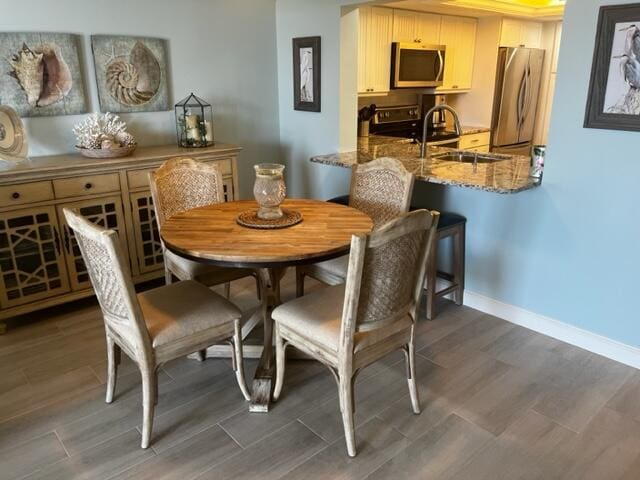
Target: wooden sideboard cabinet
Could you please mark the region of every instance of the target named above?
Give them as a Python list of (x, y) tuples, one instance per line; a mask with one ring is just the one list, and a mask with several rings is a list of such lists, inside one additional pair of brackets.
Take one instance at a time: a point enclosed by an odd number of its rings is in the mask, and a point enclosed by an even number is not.
[(237, 199), (238, 191), (237, 156), (241, 149), (233, 145), (219, 143), (212, 147), (193, 149), (186, 149), (175, 146), (141, 147), (130, 157), (115, 159), (91, 159), (72, 154), (33, 158), (18, 164), (0, 164), (0, 332), (5, 326), (1, 320), (94, 294), (73, 233), (65, 223), (62, 208), (75, 208), (94, 223), (118, 230), (124, 251), (128, 256), (134, 281), (143, 282), (164, 275), (162, 252), (148, 182), (148, 173), (170, 158), (185, 156), (207, 162), (215, 162), (222, 170), (225, 195), (225, 201)]

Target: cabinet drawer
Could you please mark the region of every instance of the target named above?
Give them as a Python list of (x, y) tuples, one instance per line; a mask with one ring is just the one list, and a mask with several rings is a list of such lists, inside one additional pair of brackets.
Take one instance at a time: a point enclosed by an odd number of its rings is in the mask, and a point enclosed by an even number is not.
[(466, 149), (475, 148), (480, 146), (489, 145), (490, 141), (490, 132), (475, 133), (477, 134), (464, 135), (460, 137), (459, 148), (463, 150)]
[[(136, 170), (131, 170), (127, 172), (127, 175), (129, 190), (133, 190), (142, 188), (147, 189), (149, 188), (148, 173), (156, 170), (160, 167)], [(200, 161), (207, 163), (216, 163), (220, 169), (223, 176), (230, 175), (232, 174), (232, 163), (230, 159), (218, 160), (213, 160), (203, 159)]]
[(69, 178), (54, 180), (53, 184), (56, 198), (60, 198), (89, 195), (112, 192), (116, 192), (120, 190), (119, 176), (116, 172), (112, 174), (104, 174)]
[(149, 189), (148, 175), (150, 172), (155, 171), (157, 167), (154, 168), (145, 169), (137, 170), (132, 170), (127, 172), (127, 177), (129, 190), (132, 190), (142, 188)]
[(49, 200), (54, 199), (54, 192), (50, 181), (41, 181), (21, 184), (4, 186), (0, 187), (0, 207), (5, 207)]
[(232, 163), (231, 159), (216, 160), (212, 160), (205, 159), (201, 160), (208, 163), (211, 162), (215, 162), (218, 166), (223, 176), (231, 175), (232, 173)]
[(481, 153), (490, 153), (490, 149), (489, 145), (484, 145), (482, 146), (475, 147), (469, 148), (464, 149), (467, 151), (469, 151)]

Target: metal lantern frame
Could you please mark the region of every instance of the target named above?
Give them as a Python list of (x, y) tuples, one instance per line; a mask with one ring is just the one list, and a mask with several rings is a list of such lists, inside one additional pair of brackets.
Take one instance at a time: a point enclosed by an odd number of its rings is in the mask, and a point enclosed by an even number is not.
[(206, 147), (214, 144), (213, 131), (213, 110), (210, 104), (193, 93), (179, 102), (175, 106), (175, 114), (178, 146), (190, 148)]

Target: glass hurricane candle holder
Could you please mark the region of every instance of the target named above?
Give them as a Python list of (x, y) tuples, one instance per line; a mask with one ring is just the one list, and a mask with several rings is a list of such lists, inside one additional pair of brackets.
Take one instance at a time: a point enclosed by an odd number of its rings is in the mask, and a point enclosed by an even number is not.
[(281, 218), (283, 213), (280, 207), (286, 196), (286, 188), (284, 180), (283, 173), (285, 166), (280, 164), (272, 164), (267, 163), (254, 166), (256, 174), (256, 178), (253, 191), (255, 199), (259, 206), (257, 214), (258, 218), (265, 220), (269, 220)]

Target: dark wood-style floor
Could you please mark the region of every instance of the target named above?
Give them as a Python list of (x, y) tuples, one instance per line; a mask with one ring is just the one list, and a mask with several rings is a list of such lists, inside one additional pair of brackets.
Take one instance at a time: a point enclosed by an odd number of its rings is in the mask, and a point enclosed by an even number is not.
[[(141, 479), (376, 479), (640, 479), (640, 372), (633, 369), (465, 307), (448, 307), (434, 322), (419, 322), (417, 366), (423, 413), (412, 415), (401, 354), (393, 355), (362, 372), (356, 387), (357, 458), (346, 457), (334, 379), (325, 368), (311, 361), (289, 361), (282, 398), (268, 414), (250, 414), (239, 392), (229, 361), (210, 359), (202, 364), (185, 358), (165, 366), (160, 373), (160, 394), (151, 449), (139, 449), (141, 412), (139, 376), (131, 362), (123, 363), (114, 404), (104, 404), (105, 362), (104, 333), (98, 309), (93, 300), (44, 312), (40, 321), (12, 330), (0, 338), (0, 479), (37, 478), (50, 480), (130, 478)], [(247, 312), (256, 304), (254, 286), (250, 281), (233, 284), (233, 299)], [(289, 275), (284, 284), (285, 297), (292, 297), (292, 281)], [(246, 361), (247, 373), (252, 374), (256, 361)]]

